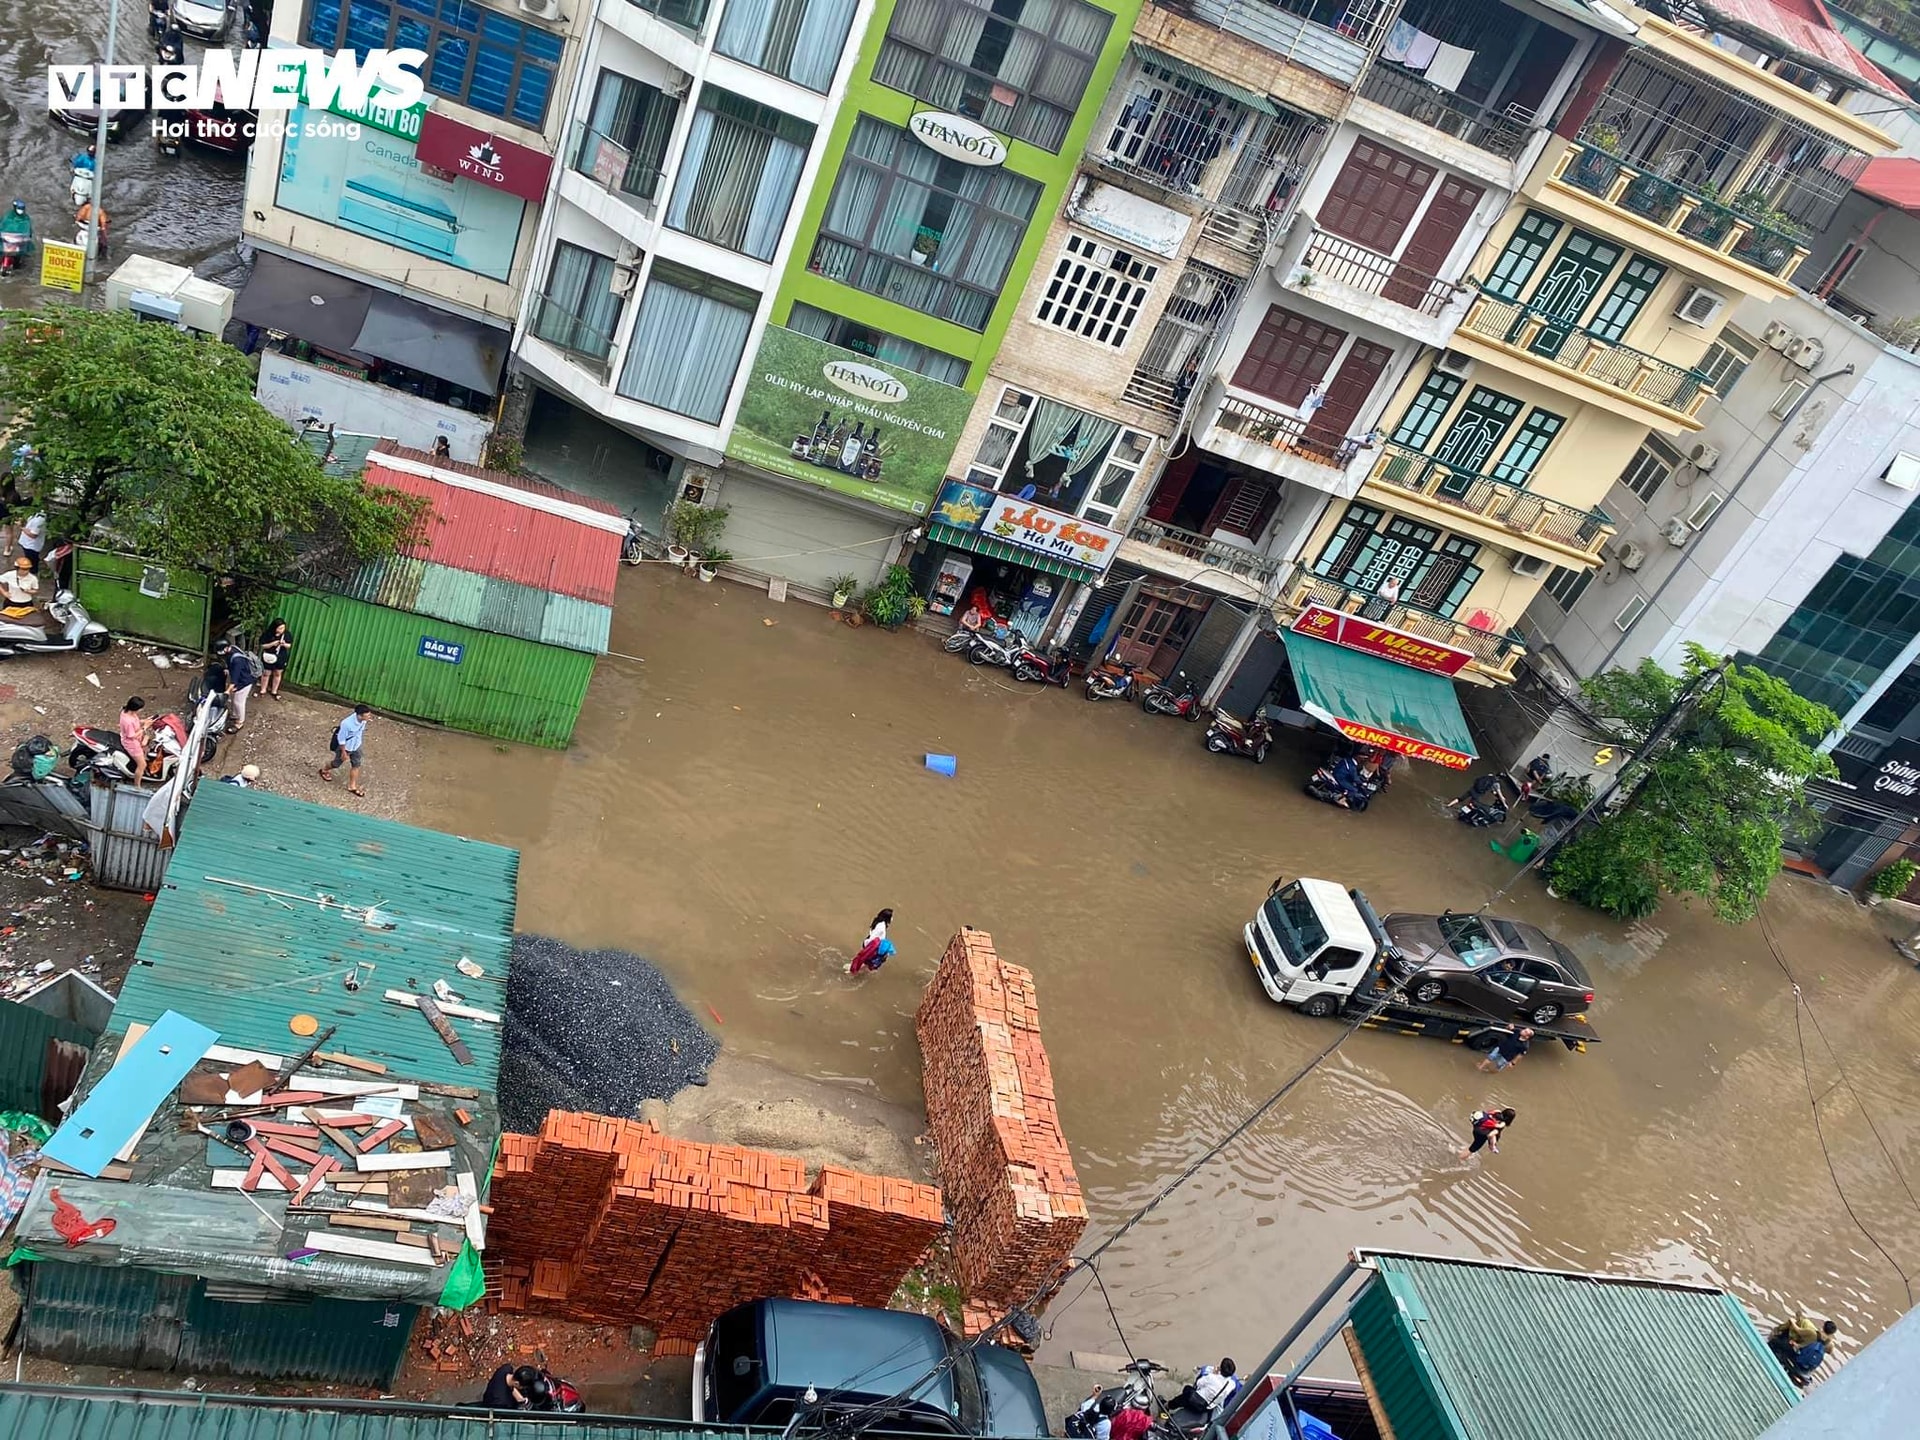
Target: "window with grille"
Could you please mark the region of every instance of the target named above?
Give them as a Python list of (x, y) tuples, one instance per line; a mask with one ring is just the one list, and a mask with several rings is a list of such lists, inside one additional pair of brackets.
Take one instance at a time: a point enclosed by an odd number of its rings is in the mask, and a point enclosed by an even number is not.
[(1069, 234), (1035, 315), (1037, 321), (1117, 349), (1125, 345), (1157, 273), (1157, 266), (1143, 262), (1129, 253), (1075, 234)]
[(1670, 476), (1679, 463), (1679, 453), (1660, 440), (1649, 437), (1632, 459), (1621, 477), (1621, 484), (1644, 502), (1649, 501)]
[(1555, 566), (1542, 588), (1562, 611), (1569, 612), (1576, 606), (1592, 579), (1594, 571), (1587, 569), (1572, 569)]
[(1210, 162), (1224, 150), (1233, 149), (1252, 112), (1236, 101), (1159, 62), (1143, 60), (1131, 83), (1126, 102), (1108, 137), (1105, 158), (1109, 163), (1131, 171), (1175, 191), (1195, 190)]
[(1718, 339), (1710, 346), (1697, 368), (1724, 401), (1758, 353), (1761, 343), (1728, 326), (1723, 329)]
[(519, 21), (468, 0), (412, 0), (396, 5), (384, 0), (310, 0), (305, 33), (307, 43), (330, 52), (347, 49), (363, 57), (368, 50), (411, 48), (425, 51), (430, 58), (422, 74), (426, 90), (461, 104), (531, 127), (541, 127), (555, 88), (566, 43), (563, 36)]

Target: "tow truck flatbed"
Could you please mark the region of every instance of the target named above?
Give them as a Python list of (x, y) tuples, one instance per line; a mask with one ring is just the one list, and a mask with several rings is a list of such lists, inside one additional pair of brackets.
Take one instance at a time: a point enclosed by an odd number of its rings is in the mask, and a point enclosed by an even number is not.
[(1552, 1024), (1533, 1024), (1518, 1016), (1502, 1019), (1459, 1003), (1420, 1004), (1394, 996), (1395, 987), (1385, 970), (1386, 962), (1397, 953), (1367, 898), (1357, 890), (1344, 891), (1332, 882), (1301, 880), (1300, 900), (1315, 905), (1317, 914), (1327, 922), (1326, 939), (1361, 964), (1360, 946), (1366, 949), (1364, 970), (1338, 986), (1323, 972), (1286, 967), (1280, 955), (1263, 955), (1272, 938), (1262, 932), (1259, 918), (1245, 927), (1242, 939), (1263, 988), (1271, 998), (1316, 1017), (1337, 1017), (1372, 1028), (1439, 1039), (1483, 1051), (1500, 1039), (1530, 1023), (1537, 1039), (1555, 1039), (1577, 1053), (1600, 1039), (1584, 1016), (1567, 1016)]

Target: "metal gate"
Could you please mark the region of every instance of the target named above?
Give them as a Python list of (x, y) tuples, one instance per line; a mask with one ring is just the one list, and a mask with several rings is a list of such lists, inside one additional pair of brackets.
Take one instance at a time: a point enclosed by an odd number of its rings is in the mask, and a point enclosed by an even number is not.
[(91, 616), (117, 634), (155, 641), (199, 653), (206, 650), (210, 627), (211, 588), (205, 575), (189, 570), (159, 566), (137, 556), (83, 546), (74, 555), (74, 591)]

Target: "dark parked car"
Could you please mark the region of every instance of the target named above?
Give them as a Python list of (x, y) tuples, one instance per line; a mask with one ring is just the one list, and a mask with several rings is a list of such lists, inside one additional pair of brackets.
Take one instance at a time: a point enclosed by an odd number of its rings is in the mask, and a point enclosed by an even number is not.
[(764, 1299), (739, 1306), (717, 1318), (695, 1355), (693, 1374), (693, 1419), (698, 1422), (780, 1428), (787, 1425), (812, 1389), (817, 1413), (807, 1419), (824, 1423), (880, 1402), (894, 1401), (893, 1415), (875, 1425), (876, 1430), (940, 1436), (1042, 1437), (1050, 1434), (1042, 1398), (1025, 1360), (1005, 1347), (989, 1343), (972, 1350), (928, 1317), (909, 1312), (781, 1299)]
[(1498, 917), (1449, 913), (1438, 916), (1403, 914), (1387, 915), (1381, 924), (1400, 955), (1390, 963), (1394, 980), (1407, 980), (1406, 995), (1417, 1004), (1451, 1000), (1499, 1018), (1519, 1017), (1539, 1026), (1552, 1025), (1564, 1015), (1584, 1013), (1595, 999), (1586, 968), (1568, 948), (1528, 923)]

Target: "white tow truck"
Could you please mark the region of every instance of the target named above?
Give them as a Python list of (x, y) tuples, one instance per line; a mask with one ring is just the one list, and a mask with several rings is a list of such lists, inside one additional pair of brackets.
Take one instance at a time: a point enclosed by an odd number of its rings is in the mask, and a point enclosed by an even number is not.
[[(1497, 1018), (1460, 1003), (1417, 1004), (1403, 997), (1389, 970), (1400, 956), (1378, 914), (1362, 892), (1321, 878), (1276, 879), (1265, 902), (1243, 931), (1243, 940), (1261, 984), (1270, 998), (1316, 1018), (1359, 1014), (1361, 1025), (1441, 1038), (1483, 1051), (1521, 1022)], [(1570, 1050), (1581, 1051), (1598, 1038), (1583, 1017), (1568, 1017), (1557, 1024), (1533, 1024), (1537, 1037), (1561, 1040)]]

